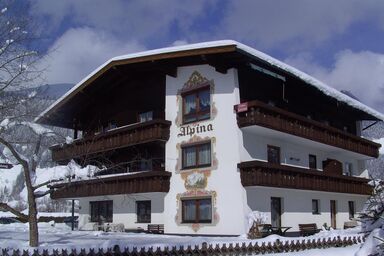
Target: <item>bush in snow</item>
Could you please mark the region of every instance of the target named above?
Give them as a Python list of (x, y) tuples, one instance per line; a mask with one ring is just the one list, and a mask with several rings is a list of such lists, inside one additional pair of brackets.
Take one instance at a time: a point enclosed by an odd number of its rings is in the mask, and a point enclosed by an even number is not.
[(257, 211), (252, 211), (247, 215), (248, 225), (248, 230), (249, 230), (248, 234), (248, 238), (251, 239), (259, 238), (262, 236), (260, 228), (261, 228), (260, 225), (265, 223), (268, 221), (268, 217), (266, 213), (261, 212)]
[(373, 186), (373, 191), (365, 206), (363, 211), (359, 217), (362, 223), (362, 230), (366, 235), (366, 241), (361, 248), (356, 254), (356, 256), (369, 255), (377, 255), (384, 256), (384, 180), (372, 180), (369, 184)]

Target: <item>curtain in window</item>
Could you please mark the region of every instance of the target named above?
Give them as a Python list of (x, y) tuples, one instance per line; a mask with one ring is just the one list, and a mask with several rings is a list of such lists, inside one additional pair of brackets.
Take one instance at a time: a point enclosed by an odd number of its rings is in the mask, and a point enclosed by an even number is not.
[(212, 216), (212, 210), (211, 203), (211, 199), (201, 199), (200, 202), (199, 207), (199, 211), (200, 221), (206, 221), (211, 220)]
[(196, 218), (196, 207), (195, 200), (187, 200), (182, 202), (183, 206), (183, 221), (190, 222), (190, 221), (194, 222)]
[(210, 94), (209, 90), (205, 90), (200, 92), (199, 93), (199, 104), (200, 111), (205, 111), (209, 110), (210, 106)]
[(199, 149), (199, 165), (209, 165), (211, 162), (211, 148), (210, 144), (204, 144), (206, 145), (201, 145)]
[(184, 114), (188, 114), (195, 113), (196, 111), (196, 95), (194, 94), (190, 95), (185, 96), (184, 101), (185, 106), (184, 113)]
[(195, 166), (196, 164), (196, 152), (195, 147), (191, 147), (187, 148), (184, 148), (183, 150), (184, 154), (183, 159), (183, 167)]

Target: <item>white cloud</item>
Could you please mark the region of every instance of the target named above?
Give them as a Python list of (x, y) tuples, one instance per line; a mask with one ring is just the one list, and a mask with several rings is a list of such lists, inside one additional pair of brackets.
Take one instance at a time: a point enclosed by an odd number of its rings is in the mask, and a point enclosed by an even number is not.
[(70, 29), (59, 38), (55, 42), (50, 49), (50, 54), (39, 63), (40, 67), (47, 69), (44, 74), (48, 83), (76, 83), (78, 82), (89, 73), (109, 59), (118, 55), (145, 50), (141, 45), (134, 41), (122, 41), (105, 32), (99, 31), (86, 27), (82, 28)]
[(195, 20), (207, 10), (217, 0), (190, 0), (186, 1), (172, 0), (131, 1), (119, 0), (108, 1), (102, 0), (84, 0), (80, 1), (76, 0), (57, 1), (47, 0), (37, 0), (32, 2), (32, 14), (36, 17), (51, 20), (51, 27), (56, 28), (65, 23), (65, 18), (70, 17), (71, 22), (78, 26), (88, 26), (100, 30), (105, 30), (125, 38), (133, 38), (137, 40), (159, 39), (163, 38), (167, 39), (173, 33), (173, 29), (182, 30), (187, 34)]
[(340, 35), (346, 31), (352, 24), (364, 20), (369, 20), (376, 22), (383, 22), (384, 12), (382, 12), (384, 5), (384, 1), (334, 0), (311, 1), (305, 0), (300, 0), (288, 1), (284, 0), (262, 1), (242, 0), (244, 1), (232, 1), (229, 6), (225, 17), (222, 23), (218, 28), (218, 34), (222, 34), (240, 40), (257, 42), (260, 47), (264, 48), (283, 47), (285, 48), (298, 47), (302, 48), (323, 42), (334, 36)]
[(313, 60), (309, 54), (301, 54), (284, 60), (288, 63), (306, 72), (323, 81), (329, 85), (339, 90), (347, 90), (351, 92), (364, 103), (384, 113), (384, 54), (376, 53), (369, 51), (354, 52), (350, 50), (343, 50), (335, 55), (335, 61), (331, 68), (324, 68)]

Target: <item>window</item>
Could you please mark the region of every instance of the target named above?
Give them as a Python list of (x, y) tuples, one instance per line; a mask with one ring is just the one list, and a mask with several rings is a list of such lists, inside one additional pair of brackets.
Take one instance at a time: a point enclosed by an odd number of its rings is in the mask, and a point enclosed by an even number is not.
[(182, 222), (185, 223), (211, 223), (212, 221), (212, 209), (211, 198), (204, 198), (202, 199), (196, 199), (182, 200)]
[(351, 176), (352, 176), (353, 170), (353, 164), (348, 162), (346, 162), (344, 166), (345, 166), (344, 171), (344, 175)]
[(136, 205), (137, 221), (139, 223), (150, 223), (151, 221), (151, 201), (136, 201)]
[(309, 168), (313, 169), (317, 169), (317, 160), (315, 155), (309, 155)]
[(268, 145), (267, 153), (268, 155), (268, 162), (271, 163), (275, 163), (280, 164), (280, 148), (275, 146)]
[(96, 201), (90, 202), (91, 216), (91, 222), (96, 222), (101, 223), (108, 222), (112, 222), (113, 210), (113, 203), (112, 199), (107, 201)]
[(191, 145), (189, 146), (183, 146), (182, 149), (182, 168), (184, 169), (193, 168), (206, 167), (211, 165), (211, 144), (212, 143), (208, 142), (207, 143)]
[(140, 113), (139, 116), (139, 122), (145, 122), (153, 120), (153, 111), (147, 111), (149, 112)]
[(202, 89), (196, 90), (192, 92), (186, 93), (183, 96), (183, 123), (190, 123), (196, 121), (208, 119), (210, 118), (210, 87), (205, 87)]
[(353, 219), (355, 214), (355, 202), (353, 201), (348, 201), (349, 218), (349, 219)]
[(319, 200), (317, 199), (312, 199), (312, 214), (320, 214), (319, 207)]

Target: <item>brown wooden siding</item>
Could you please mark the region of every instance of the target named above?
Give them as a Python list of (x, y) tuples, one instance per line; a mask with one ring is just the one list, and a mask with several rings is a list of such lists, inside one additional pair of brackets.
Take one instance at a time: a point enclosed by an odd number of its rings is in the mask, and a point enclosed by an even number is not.
[[(376, 158), (379, 156), (379, 151), (380, 145), (376, 143), (321, 123), (284, 110), (264, 103), (259, 101), (251, 101), (247, 103), (247, 111), (237, 113), (237, 120), (239, 128), (255, 125), (261, 126), (308, 139), (333, 146)], [(234, 107), (237, 111), (238, 105)]]
[(295, 167), (259, 161), (250, 161), (237, 164), (240, 171), (242, 184), (244, 187), (255, 186), (263, 186), (296, 189), (344, 193), (369, 195), (371, 192), (371, 188), (368, 184), (368, 179), (363, 178), (339, 175), (328, 175), (321, 171), (316, 171), (304, 168)]
[(59, 162), (79, 157), (126, 147), (139, 144), (155, 141), (167, 141), (169, 138), (170, 129), (171, 122), (164, 120), (153, 120), (144, 123), (140, 123), (129, 125), (96, 135), (77, 140), (70, 144), (58, 145), (51, 147), (53, 161)]
[(170, 187), (170, 181), (171, 173), (164, 171), (150, 171), (134, 174), (130, 174), (105, 178), (99, 177), (94, 179), (88, 180), (76, 181), (65, 183), (56, 184), (50, 187), (55, 190), (51, 194), (51, 199), (88, 197), (93, 196), (110, 195), (155, 192), (168, 192)]

